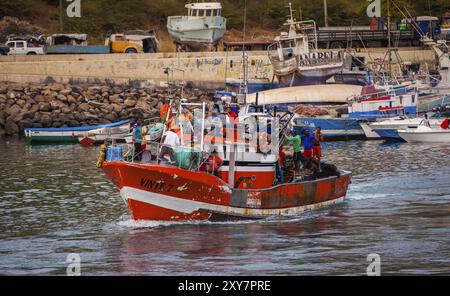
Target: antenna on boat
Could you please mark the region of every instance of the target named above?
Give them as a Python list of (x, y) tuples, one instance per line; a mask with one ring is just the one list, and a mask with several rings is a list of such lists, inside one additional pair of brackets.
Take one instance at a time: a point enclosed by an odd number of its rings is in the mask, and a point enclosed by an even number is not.
[[(241, 84), (240, 85), (240, 93), (245, 95), (245, 98), (248, 92), (248, 57), (246, 51), (245, 43), (246, 35), (246, 25), (247, 5), (247, 1), (245, 0), (244, 7), (244, 11), (243, 36), (242, 53), (243, 73), (243, 80)], [(246, 102), (246, 97), (245, 100)]]

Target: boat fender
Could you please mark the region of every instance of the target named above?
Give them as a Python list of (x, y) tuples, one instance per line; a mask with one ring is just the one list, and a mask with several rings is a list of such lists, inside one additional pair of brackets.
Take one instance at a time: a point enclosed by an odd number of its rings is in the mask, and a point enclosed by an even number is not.
[(106, 144), (102, 144), (100, 147), (100, 153), (99, 158), (96, 165), (99, 168), (101, 168), (103, 163), (105, 159), (106, 154), (107, 146)]

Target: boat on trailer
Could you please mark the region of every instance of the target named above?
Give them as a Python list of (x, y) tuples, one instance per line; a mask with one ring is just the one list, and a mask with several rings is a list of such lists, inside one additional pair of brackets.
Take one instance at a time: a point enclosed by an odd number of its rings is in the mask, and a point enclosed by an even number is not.
[(125, 120), (118, 122), (112, 123), (99, 125), (85, 126), (74, 127), (56, 128), (28, 128), (24, 130), (25, 135), (27, 140), (30, 144), (43, 143), (78, 143), (80, 136), (89, 131), (96, 130), (104, 128), (116, 127), (120, 127), (129, 125), (129, 120)]
[[(216, 122), (212, 131), (219, 132), (226, 126), (226, 133), (224, 137), (214, 136), (214, 143), (206, 140), (208, 134), (203, 137), (203, 130), (209, 128), (205, 121), (205, 106), (203, 103), (200, 133), (201, 142), (199, 146), (189, 146), (190, 141), (180, 141), (186, 144), (175, 151), (175, 163), (162, 161), (158, 158), (145, 163), (128, 161), (126, 156), (113, 158), (109, 156), (116, 149), (121, 151), (122, 147), (103, 147), (108, 161), (100, 160), (99, 165), (110, 180), (116, 185), (134, 220), (164, 220), (169, 221), (210, 220), (260, 219), (272, 216), (291, 216), (344, 201), (352, 173), (335, 169), (326, 170), (324, 165), (320, 174), (313, 178), (293, 177), (280, 180), (278, 163), (279, 157), (277, 140), (269, 143), (275, 148), (262, 152), (264, 134), (262, 125), (258, 125), (257, 132), (252, 132), (244, 125)], [(201, 165), (211, 149), (206, 149), (207, 145), (213, 145), (224, 164), (215, 172), (202, 171)], [(248, 105), (243, 116), (239, 116), (240, 124), (248, 119), (273, 120), (278, 117), (265, 111), (249, 112)], [(274, 121), (271, 127), (271, 137), (282, 136)], [(256, 146), (249, 142), (256, 141)], [(240, 132), (245, 131), (241, 138)], [(183, 133), (180, 139), (184, 139)]]
[[(277, 78), (281, 87), (315, 84), (325, 84), (327, 80), (343, 71), (346, 54), (340, 51), (318, 51), (316, 25), (315, 21), (296, 21), (293, 16), (293, 12), (291, 3), (289, 3), (290, 17), (284, 25), (289, 27), (289, 32), (283, 32), (275, 38), (275, 42), (268, 47), (268, 56), (273, 68), (274, 74)], [(313, 40), (309, 39), (308, 34), (314, 36)]]
[(195, 3), (190, 3), (185, 6), (188, 10), (188, 16), (169, 16), (167, 22), (167, 29), (176, 46), (177, 51), (210, 50), (214, 48), (217, 49), (219, 43), (225, 34), (226, 28), (226, 19), (221, 16), (222, 7), (220, 2), (199, 2)]

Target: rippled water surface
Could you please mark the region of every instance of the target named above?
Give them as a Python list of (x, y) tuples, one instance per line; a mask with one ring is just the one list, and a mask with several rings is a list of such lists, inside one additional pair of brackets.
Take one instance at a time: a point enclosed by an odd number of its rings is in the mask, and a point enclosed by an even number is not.
[(17, 140), (7, 143), (1, 139), (0, 144), (0, 274), (15, 275), (64, 275), (67, 267), (66, 258), (68, 253), (80, 253), (82, 262), (81, 271), (84, 275), (303, 275), (315, 274), (336, 275), (361, 275), (366, 273), (367, 255), (374, 252), (381, 256), (381, 274), (450, 274), (450, 145), (387, 143), (376, 141), (359, 141), (326, 143), (324, 149), (326, 160), (335, 162), (339, 167), (354, 172), (346, 203), (289, 219), (270, 219), (256, 222), (222, 223), (188, 223), (136, 222), (129, 219), (127, 209), (116, 190), (95, 166), (99, 148), (84, 148), (77, 145), (43, 146), (27, 146), (24, 141)]

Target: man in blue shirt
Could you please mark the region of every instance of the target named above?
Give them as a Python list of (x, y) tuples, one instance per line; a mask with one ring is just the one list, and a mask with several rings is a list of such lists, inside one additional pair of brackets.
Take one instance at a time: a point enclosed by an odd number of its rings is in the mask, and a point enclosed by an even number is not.
[(309, 133), (311, 132), (307, 129), (306, 128), (303, 132), (302, 138), (304, 149), (304, 153), (303, 153), (305, 158), (313, 158), (314, 154), (313, 152), (313, 148), (315, 137), (315, 136)]
[(138, 118), (136, 123), (133, 129), (133, 141), (135, 150), (134, 153), (134, 160), (140, 161), (141, 160), (142, 144), (142, 119), (140, 118)]

